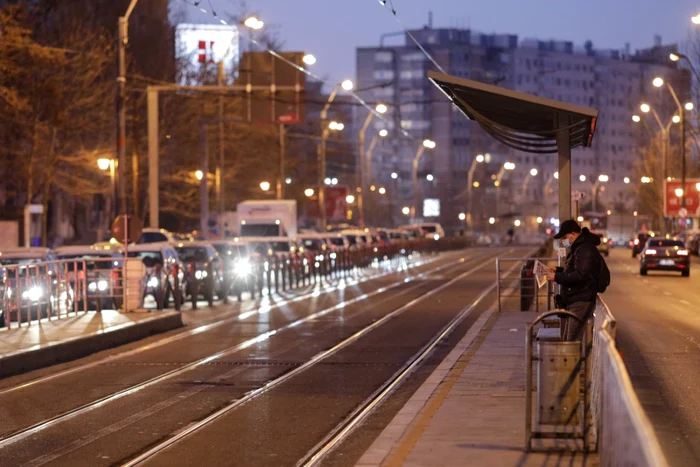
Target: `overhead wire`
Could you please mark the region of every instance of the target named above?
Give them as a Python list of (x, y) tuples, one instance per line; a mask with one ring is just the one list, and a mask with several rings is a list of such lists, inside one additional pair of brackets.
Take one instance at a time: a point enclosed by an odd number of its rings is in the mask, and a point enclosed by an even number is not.
[(389, 0), (389, 6), (386, 0), (378, 0), (380, 4), (388, 10), (392, 14), (403, 31), (416, 45), (422, 52), (435, 66), (441, 73), (448, 74), (444, 69), (432, 56), (415, 37), (404, 25), (400, 19), (393, 4), (393, 0)]
[[(335, 87), (338, 83), (331, 83), (327, 80), (317, 75), (304, 67), (300, 66), (284, 57), (279, 53), (249, 36), (248, 40), (264, 51), (279, 59), (290, 66), (324, 84)], [(381, 114), (356, 92), (352, 91), (347, 92), (362, 106), (377, 118), (390, 126), (392, 122)], [(182, 0), (184, 3), (197, 8), (204, 13), (215, 18), (215, 19), (223, 24), (228, 24), (214, 13), (199, 7), (199, 2), (193, 3), (187, 0)], [(402, 128), (396, 127), (397, 131), (410, 140), (415, 141), (416, 139), (409, 132)]]

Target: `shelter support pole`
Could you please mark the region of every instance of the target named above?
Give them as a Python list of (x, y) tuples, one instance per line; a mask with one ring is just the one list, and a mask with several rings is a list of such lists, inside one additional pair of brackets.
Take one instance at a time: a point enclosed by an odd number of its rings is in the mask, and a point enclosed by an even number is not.
[(557, 116), (558, 129), (557, 134), (558, 164), (559, 180), (558, 178), (559, 214), (560, 223), (572, 217), (572, 204), (571, 200), (572, 196), (571, 159), (571, 149), (569, 129), (569, 119), (568, 115), (559, 113)]

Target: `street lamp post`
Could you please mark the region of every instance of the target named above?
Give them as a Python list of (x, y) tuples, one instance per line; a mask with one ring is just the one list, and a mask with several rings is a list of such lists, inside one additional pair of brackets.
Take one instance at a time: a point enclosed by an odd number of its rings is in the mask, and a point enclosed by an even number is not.
[(370, 183), (372, 182), (372, 160), (373, 150), (375, 149), (376, 145), (381, 138), (385, 138), (388, 134), (388, 131), (385, 129), (381, 129), (378, 134), (374, 136), (370, 142), (369, 147), (366, 152), (366, 166), (365, 173), (367, 174), (367, 178)]
[(97, 160), (98, 167), (101, 171), (105, 171), (109, 170), (110, 180), (109, 200), (106, 204), (106, 211), (105, 215), (107, 224), (109, 226), (114, 215), (115, 209), (114, 205), (115, 199), (114, 193), (115, 187), (115, 160), (113, 159), (101, 158)]
[(321, 216), (321, 230), (325, 233), (327, 224), (327, 215), (325, 207), (326, 179), (326, 141), (331, 131), (342, 131), (345, 125), (332, 120), (323, 130), (321, 138), (319, 154), (318, 181), (319, 192), (318, 194), (320, 214)]
[(524, 203), (526, 201), (526, 197), (527, 187), (531, 178), (537, 176), (538, 172), (537, 168), (532, 168), (525, 178), (523, 182), (522, 189), (522, 198)]
[(466, 225), (468, 229), (473, 230), (473, 177), (476, 167), (478, 163), (483, 163), (485, 159), (483, 154), (478, 154), (473, 160), (468, 173), (468, 210), (466, 214)]
[[(644, 103), (639, 108), (645, 113), (651, 113), (658, 124), (662, 135), (662, 171), (663, 179), (667, 179), (667, 166), (668, 148), (670, 140), (670, 129), (672, 124), (680, 122), (680, 117), (674, 115), (667, 125), (663, 124), (657, 112), (652, 107)], [(640, 117), (634, 114), (632, 118), (635, 123), (642, 121)]]
[[(674, 89), (669, 82), (665, 82), (662, 78), (658, 77), (654, 79), (652, 84), (656, 87), (661, 87), (665, 84), (672, 96), (678, 108), (679, 121), (681, 129), (681, 186), (685, 188), (686, 180), (686, 154), (685, 141), (686, 137), (685, 116), (685, 110), (693, 110), (693, 104), (689, 102), (683, 106), (680, 101)], [(681, 207), (686, 207), (686, 197), (685, 190), (681, 198)]]
[(116, 104), (117, 122), (117, 140), (118, 200), (119, 210), (123, 213), (127, 213), (126, 198), (126, 182), (125, 178), (126, 160), (126, 108), (125, 104), (126, 98), (126, 46), (128, 43), (128, 20), (134, 9), (138, 0), (131, 0), (125, 15), (118, 18), (118, 67)]
[[(366, 164), (365, 153), (365, 133), (372, 119), (375, 115), (373, 111), (370, 111), (365, 120), (358, 134), (359, 152), (359, 159), (358, 163), (359, 173), (359, 190), (357, 199), (358, 203), (359, 224), (361, 228), (365, 228), (364, 195), (366, 191), (365, 182), (365, 168)], [(378, 114), (382, 114), (386, 113), (388, 109), (386, 105), (380, 103), (376, 106), (375, 110)]]
[(500, 214), (500, 196), (501, 192), (502, 180), (506, 172), (507, 171), (511, 171), (515, 169), (515, 164), (511, 162), (505, 162), (499, 171), (497, 175), (496, 179), (494, 183), (496, 187), (496, 216), (498, 217)]
[(592, 201), (593, 211), (597, 213), (597, 198), (598, 190), (601, 184), (609, 181), (609, 175), (599, 175), (598, 180), (593, 184), (592, 191)]
[(419, 147), (413, 160), (412, 168), (413, 188), (414, 199), (412, 215), (412, 219), (415, 220), (417, 213), (419, 202), (418, 170), (420, 159), (424, 153), (425, 149), (435, 149), (436, 144), (433, 140), (425, 139)]

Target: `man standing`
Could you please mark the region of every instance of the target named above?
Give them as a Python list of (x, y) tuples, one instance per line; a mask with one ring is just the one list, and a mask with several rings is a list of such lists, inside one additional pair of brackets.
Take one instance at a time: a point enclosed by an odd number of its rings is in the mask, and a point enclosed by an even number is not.
[(586, 228), (582, 229), (576, 221), (572, 219), (563, 222), (558, 233), (553, 237), (561, 240), (561, 246), (569, 248), (565, 268), (551, 268), (546, 278), (561, 285), (561, 297), (566, 310), (575, 314), (580, 318), (580, 322), (572, 318), (562, 319), (562, 339), (570, 341), (580, 338), (586, 322), (594, 308), (598, 290), (598, 278), (602, 260), (597, 248), (600, 243), (600, 238), (592, 233)]

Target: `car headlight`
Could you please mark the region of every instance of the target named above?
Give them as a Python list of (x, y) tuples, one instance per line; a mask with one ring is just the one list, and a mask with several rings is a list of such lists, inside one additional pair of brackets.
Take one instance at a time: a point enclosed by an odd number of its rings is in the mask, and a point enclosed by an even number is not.
[(8, 287), (6, 290), (6, 294), (7, 298), (11, 298), (13, 294), (13, 290), (12, 289)]
[(109, 286), (108, 282), (104, 280), (100, 280), (97, 284), (97, 289), (100, 291), (105, 291), (107, 290)]
[(22, 293), (22, 297), (23, 299), (27, 299), (31, 301), (38, 301), (43, 295), (43, 291), (41, 287), (35, 286), (26, 290)]
[(439, 240), (440, 236), (437, 234), (434, 235), (434, 240), (437, 240), (435, 241)]
[(97, 283), (95, 282), (90, 282), (88, 285), (88, 290), (91, 292), (95, 292), (97, 289)]
[(207, 277), (208, 275), (207, 271), (202, 271), (198, 270), (196, 271), (195, 272), (195, 278), (198, 280), (200, 280)]
[(154, 276), (149, 279), (147, 285), (150, 287), (158, 287), (159, 285), (159, 280), (158, 278)]
[(238, 276), (246, 276), (252, 274), (252, 266), (248, 260), (241, 260), (236, 262), (234, 266), (234, 273)]
[(333, 253), (330, 254), (330, 258), (332, 259), (336, 259), (337, 258), (337, 254), (333, 252)]
[(317, 255), (315, 259), (317, 260), (315, 261), (322, 261), (324, 260), (324, 256), (322, 255)]

